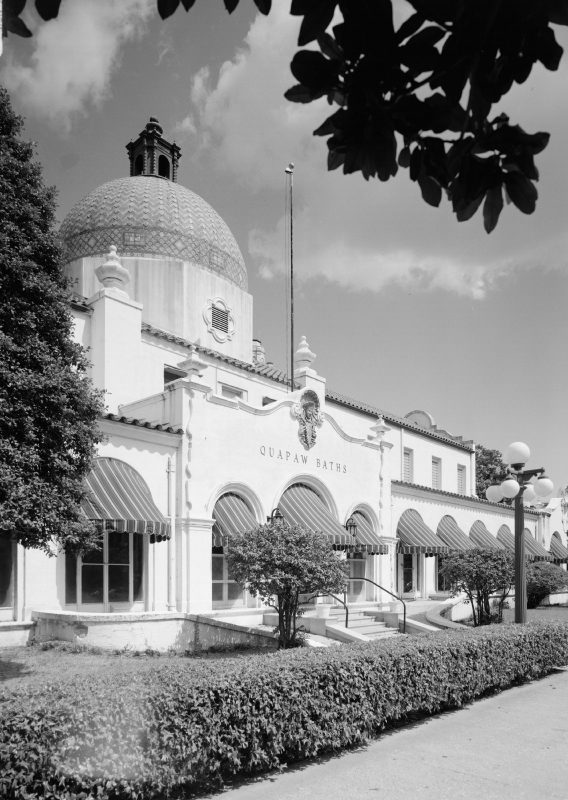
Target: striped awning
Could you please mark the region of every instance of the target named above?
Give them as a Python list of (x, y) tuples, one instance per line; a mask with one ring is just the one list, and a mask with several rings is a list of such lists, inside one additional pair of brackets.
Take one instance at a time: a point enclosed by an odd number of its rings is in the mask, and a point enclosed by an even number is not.
[(282, 496), (278, 505), (280, 510), (288, 523), (292, 525), (302, 525), (312, 530), (319, 530), (326, 534), (334, 549), (351, 551), (361, 549), (354, 543), (353, 538), (331, 513), (313, 489), (303, 484), (295, 484), (286, 490)]
[(450, 549), (445, 542), (434, 533), (424, 522), (418, 512), (413, 509), (407, 509), (402, 515), (398, 523), (397, 530), (397, 534), (399, 538), (398, 551), (405, 554), (418, 553), (424, 553), (428, 555), (441, 554), (445, 554), (449, 553)]
[(437, 534), (442, 541), (449, 547), (451, 552), (463, 552), (474, 548), (475, 546), (469, 538), (458, 526), (455, 520), (452, 516), (446, 515), (441, 520), (437, 529)]
[(500, 550), (505, 549), (504, 545), (494, 536), (489, 532), (484, 523), (477, 519), (472, 525), (469, 536), (475, 547), (481, 549), (495, 549)]
[(525, 551), (537, 561), (553, 561), (552, 557), (545, 549), (532, 535), (529, 528), (524, 528)]
[(233, 533), (247, 531), (251, 531), (259, 526), (252, 512), (246, 503), (239, 495), (232, 493), (227, 493), (220, 498), (216, 503), (213, 512), (213, 517), (215, 521), (213, 528), (213, 547), (222, 547), (227, 536)]
[(156, 506), (148, 486), (140, 474), (128, 464), (118, 459), (102, 457), (95, 459), (93, 468), (85, 480), (89, 493), (82, 503), (82, 509), (87, 518), (93, 520), (104, 530), (114, 530), (118, 532), (132, 532), (151, 535), (151, 541), (159, 541), (170, 538), (170, 524)]
[(550, 544), (550, 554), (555, 562), (560, 563), (567, 562), (568, 558), (568, 549), (561, 542), (558, 534), (555, 532), (552, 536)]
[(360, 511), (354, 511), (352, 516), (357, 524), (357, 529), (356, 536), (357, 542), (355, 546), (359, 552), (368, 552), (369, 554), (376, 555), (389, 554), (388, 545), (384, 544), (376, 533), (367, 517)]
[[(513, 553), (515, 552), (515, 539), (514, 535), (508, 526), (504, 523), (500, 528), (497, 534), (497, 540), (509, 551)], [(525, 537), (525, 557), (529, 560), (534, 560), (534, 556), (528, 551), (526, 544), (526, 535)]]

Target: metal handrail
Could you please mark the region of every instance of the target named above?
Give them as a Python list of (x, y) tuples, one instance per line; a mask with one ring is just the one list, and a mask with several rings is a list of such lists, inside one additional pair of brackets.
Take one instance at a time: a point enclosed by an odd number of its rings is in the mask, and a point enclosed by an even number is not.
[(305, 601), (307, 603), (314, 599), (318, 597), (331, 597), (343, 604), (345, 608), (346, 612), (346, 623), (345, 627), (348, 628), (349, 614), (349, 610), (346, 602), (328, 592), (324, 594), (316, 594), (312, 596)]
[(370, 579), (361, 577), (347, 579), (350, 581), (356, 581), (363, 580), (371, 583), (397, 600), (402, 601), (404, 611), (403, 620), (403, 633), (407, 632), (406, 631), (406, 604), (402, 598), (397, 596), (385, 588)]

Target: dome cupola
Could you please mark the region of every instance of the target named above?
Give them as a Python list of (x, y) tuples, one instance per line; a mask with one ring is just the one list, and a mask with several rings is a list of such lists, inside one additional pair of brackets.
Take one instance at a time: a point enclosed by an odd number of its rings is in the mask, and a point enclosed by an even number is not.
[(168, 142), (163, 136), (163, 130), (156, 117), (150, 117), (149, 121), (135, 142), (130, 142), (126, 147), (129, 155), (131, 176), (146, 175), (158, 176), (176, 182), (178, 165), (181, 152), (177, 144)]
[(190, 262), (247, 291), (247, 273), (243, 258), (237, 243), (225, 222), (206, 201), (177, 182), (177, 166), (181, 153), (179, 147), (163, 138), (163, 130), (156, 118), (152, 117), (137, 140), (127, 145), (130, 161), (130, 177), (120, 178), (105, 183), (92, 191), (69, 212), (60, 229), (65, 264), (86, 258), (105, 257), (113, 244), (121, 257), (144, 258), (158, 258), (165, 261)]

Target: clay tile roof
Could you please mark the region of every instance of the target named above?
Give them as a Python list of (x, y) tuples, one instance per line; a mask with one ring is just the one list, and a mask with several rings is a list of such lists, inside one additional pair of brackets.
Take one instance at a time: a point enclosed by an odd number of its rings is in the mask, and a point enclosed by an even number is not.
[[(449, 492), (439, 489), (398, 480), (392, 479), (391, 484), (395, 486), (405, 487), (422, 490), (434, 494), (458, 499), (463, 502), (465, 500), (503, 510), (506, 509), (513, 511), (513, 507), (502, 503), (495, 503), (480, 497)], [(537, 509), (525, 507), (525, 514), (531, 514), (537, 516), (541, 515), (543, 512)]]
[(112, 421), (139, 427), (147, 428), (153, 430), (179, 435), (183, 434), (183, 428), (175, 428), (170, 426), (152, 423), (130, 417), (113, 414), (108, 412), (101, 413), (101, 418)]

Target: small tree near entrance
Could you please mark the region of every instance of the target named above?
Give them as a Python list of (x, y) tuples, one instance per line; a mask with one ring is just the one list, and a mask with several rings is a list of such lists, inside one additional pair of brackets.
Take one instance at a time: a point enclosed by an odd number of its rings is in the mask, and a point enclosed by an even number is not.
[(229, 538), (227, 550), (227, 564), (229, 572), (238, 583), (245, 584), (252, 595), (259, 597), (278, 612), (279, 647), (286, 648), (297, 646), (299, 642), (299, 629), (296, 624), (297, 618), (301, 613), (299, 607), (300, 595), (309, 593), (327, 594), (346, 591), (348, 567), (345, 561), (341, 561), (330, 545), (328, 539), (322, 532), (310, 530), (300, 525), (289, 526), (285, 524), (269, 523), (252, 531), (232, 534)]
[[(512, 554), (504, 550), (484, 550), (476, 548), (462, 553), (454, 553), (446, 556), (440, 571), (450, 586), (452, 597), (463, 593), (467, 595), (472, 608), (474, 626), (478, 626), (502, 621), (503, 605), (514, 579), (514, 564)], [(489, 598), (499, 594), (497, 614), (492, 611)]]

